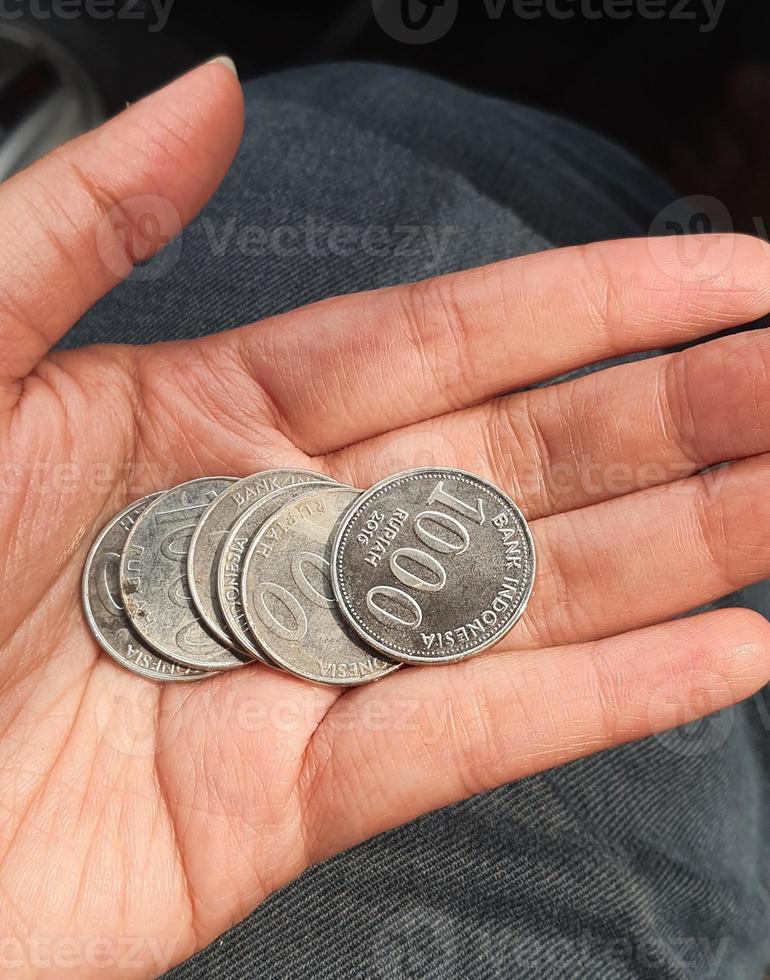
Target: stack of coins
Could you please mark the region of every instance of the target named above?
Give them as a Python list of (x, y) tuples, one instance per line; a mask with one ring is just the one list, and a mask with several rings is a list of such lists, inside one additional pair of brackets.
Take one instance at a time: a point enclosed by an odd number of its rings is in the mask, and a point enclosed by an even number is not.
[(420, 665), (460, 661), (497, 643), (520, 617), (531, 593), (535, 571), (534, 545), (525, 520), (514, 502), (491, 482), (458, 469), (426, 467), (399, 473), (362, 492), (305, 469), (274, 469), (241, 479), (220, 476), (197, 479), (140, 499), (116, 515), (94, 541), (85, 565), (82, 594), (86, 617), (100, 645), (120, 664), (143, 676), (157, 680), (196, 680), (258, 661), (314, 682), (347, 686), (375, 681), (405, 664)]

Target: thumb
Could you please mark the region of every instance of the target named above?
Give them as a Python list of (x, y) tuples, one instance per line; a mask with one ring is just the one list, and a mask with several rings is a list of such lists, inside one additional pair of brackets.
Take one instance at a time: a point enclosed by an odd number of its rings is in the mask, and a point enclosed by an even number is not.
[(238, 148), (243, 128), (243, 97), (230, 59), (219, 59), (201, 66), (139, 102), (100, 127), (60, 147), (0, 186), (0, 409), (12, 407), (18, 400), (23, 379), (66, 331), (100, 297), (178, 233), (194, 217), (220, 183)]

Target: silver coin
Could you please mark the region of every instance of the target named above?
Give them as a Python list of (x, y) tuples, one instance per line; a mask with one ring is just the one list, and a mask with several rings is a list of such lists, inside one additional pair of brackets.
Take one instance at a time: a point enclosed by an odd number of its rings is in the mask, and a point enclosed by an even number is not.
[(235, 481), (226, 477), (212, 477), (190, 481), (165, 492), (145, 509), (128, 536), (120, 564), (120, 587), (126, 613), (137, 633), (153, 648), (166, 657), (185, 666), (206, 670), (223, 670), (240, 666), (249, 660), (218, 642), (202, 626), (188, 589), (186, 569), (187, 552), (192, 534), (201, 515), (212, 500)]
[(332, 578), (335, 595), (344, 615), (363, 639), (387, 655), (407, 663), (424, 664), (460, 661), (498, 642), (520, 617), (531, 594), (535, 572), (534, 544), (525, 519), (513, 501), (492, 483), (458, 469), (426, 467), (403, 472), (374, 485), (352, 506), (339, 526), (332, 553)]
[(242, 563), (251, 541), (265, 521), (287, 503), (305, 494), (312, 487), (323, 484), (307, 483), (302, 485), (290, 486), (274, 492), (258, 500), (243, 512), (232, 527), (222, 548), (218, 569), (216, 590), (219, 604), (229, 632), (240, 647), (255, 657), (269, 663), (268, 659), (257, 645), (250, 631), (241, 600), (241, 581)]
[(348, 686), (379, 679), (397, 669), (399, 665), (376, 656), (349, 628), (340, 614), (333, 596), (330, 578), (331, 536), (340, 516), (360, 495), (360, 491), (339, 487), (317, 488), (285, 505), (264, 523), (253, 539), (243, 562), (242, 599), (248, 624), (258, 644), (274, 662), (297, 675), (316, 682)]
[(136, 521), (146, 508), (159, 494), (152, 494), (126, 507), (104, 527), (94, 542), (86, 559), (82, 581), (82, 602), (87, 621), (100, 646), (120, 665), (146, 678), (159, 681), (190, 681), (212, 676), (212, 672), (183, 667), (158, 655), (133, 633), (123, 607), (119, 585), (119, 564), (126, 540)]
[(334, 482), (331, 478), (303, 469), (274, 469), (258, 473), (237, 481), (214, 498), (202, 516), (193, 533), (188, 550), (187, 565), (188, 584), (193, 601), (208, 631), (224, 645), (232, 643), (223, 614), (218, 603), (216, 587), (219, 562), (224, 541), (233, 523), (246, 508), (279, 489), (309, 482)]

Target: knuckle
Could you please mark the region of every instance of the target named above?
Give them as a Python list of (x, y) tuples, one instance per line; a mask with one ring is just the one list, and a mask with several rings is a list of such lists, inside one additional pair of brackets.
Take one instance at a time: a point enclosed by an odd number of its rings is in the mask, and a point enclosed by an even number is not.
[(402, 294), (404, 305), (406, 338), (420, 361), (425, 375), (441, 386), (449, 409), (453, 411), (474, 401), (477, 386), (473, 381), (472, 336), (464, 301), (458, 294), (457, 277), (449, 275), (422, 281), (409, 285)]
[(618, 335), (618, 327), (623, 323), (622, 306), (619, 296), (618, 274), (611, 268), (607, 260), (603, 244), (576, 245), (576, 251), (584, 270), (584, 282), (583, 295), (589, 317), (595, 328), (599, 330), (598, 346), (599, 354), (615, 353), (627, 346)]
[(592, 655), (588, 657), (591, 665), (591, 685), (598, 723), (598, 733), (606, 743), (610, 744), (616, 741), (625, 715), (624, 707), (628, 702), (628, 692), (620, 674), (607, 667), (606, 659), (602, 654), (601, 645), (594, 642)]
[(698, 536), (698, 541), (704, 553), (705, 561), (712, 565), (718, 571), (725, 589), (730, 591), (743, 585), (742, 577), (733, 571), (732, 553), (729, 530), (729, 522), (725, 507), (725, 502), (718, 485), (707, 479), (700, 479), (696, 485), (693, 507), (694, 520)]
[[(512, 680), (500, 681), (498, 676), (496, 691), (491, 695), (482, 683), (477, 685), (473, 691), (459, 690), (449, 696), (444, 707), (445, 730), (452, 747), (452, 765), (463, 796), (471, 796), (504, 782), (509, 776), (512, 765), (510, 746), (511, 731), (527, 729), (527, 708), (518, 685)], [(505, 712), (505, 724), (499, 723), (503, 703)]]
[(485, 409), (486, 419), (482, 427), (482, 434), (486, 444), (486, 454), (490, 470), (495, 481), (510, 492), (516, 499), (520, 494), (517, 475), (517, 461), (529, 459), (532, 451), (523, 429), (521, 412), (510, 398), (502, 397), (489, 402)]
[(700, 446), (697, 403), (701, 398), (701, 386), (698, 380), (693, 379), (689, 352), (680, 352), (668, 356), (664, 364), (661, 383), (657, 387), (658, 413), (661, 419), (666, 439), (675, 445), (688, 462), (695, 468), (703, 466), (702, 452)]

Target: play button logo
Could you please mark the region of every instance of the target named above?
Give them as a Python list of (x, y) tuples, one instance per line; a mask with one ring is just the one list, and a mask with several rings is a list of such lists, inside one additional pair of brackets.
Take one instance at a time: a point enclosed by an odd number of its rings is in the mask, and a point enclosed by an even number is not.
[(454, 23), (458, 10), (458, 0), (372, 0), (372, 7), (375, 18), (382, 30), (396, 41), (409, 44), (424, 44), (434, 42), (445, 36)]

